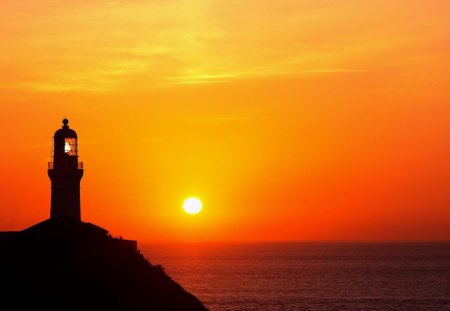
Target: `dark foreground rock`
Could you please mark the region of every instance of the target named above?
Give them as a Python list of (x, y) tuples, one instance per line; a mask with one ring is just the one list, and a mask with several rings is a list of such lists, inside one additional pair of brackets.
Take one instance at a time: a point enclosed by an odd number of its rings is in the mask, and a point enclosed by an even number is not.
[(112, 238), (106, 231), (92, 224), (75, 221), (67, 218), (60, 218), (45, 221), (20, 232), (0, 235), (0, 310), (143, 310), (174, 311), (207, 310), (201, 302), (175, 282), (158, 266), (151, 265), (134, 246), (133, 241), (129, 241)]

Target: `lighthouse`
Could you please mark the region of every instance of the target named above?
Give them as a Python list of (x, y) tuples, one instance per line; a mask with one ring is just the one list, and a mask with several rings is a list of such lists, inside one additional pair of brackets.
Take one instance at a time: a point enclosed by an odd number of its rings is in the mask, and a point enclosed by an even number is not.
[(64, 118), (62, 128), (56, 131), (53, 138), (52, 155), (52, 161), (48, 165), (48, 174), (51, 181), (51, 205), (50, 218), (56, 218), (60, 216), (68, 216), (76, 220), (81, 221), (80, 197), (80, 182), (83, 175), (83, 163), (78, 161), (78, 148), (77, 135), (74, 130), (69, 128), (69, 120)]

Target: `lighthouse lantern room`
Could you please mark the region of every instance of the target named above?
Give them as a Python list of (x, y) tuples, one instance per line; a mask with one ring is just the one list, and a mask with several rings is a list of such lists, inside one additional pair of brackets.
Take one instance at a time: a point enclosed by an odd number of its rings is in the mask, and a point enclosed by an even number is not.
[(76, 132), (68, 127), (69, 120), (64, 118), (62, 128), (56, 131), (53, 138), (52, 155), (52, 162), (49, 162), (48, 168), (48, 172), (51, 182), (51, 208), (50, 217), (53, 218), (63, 216), (67, 216), (77, 220), (81, 220), (80, 199), (80, 182), (83, 175), (83, 163), (78, 161), (78, 138)]

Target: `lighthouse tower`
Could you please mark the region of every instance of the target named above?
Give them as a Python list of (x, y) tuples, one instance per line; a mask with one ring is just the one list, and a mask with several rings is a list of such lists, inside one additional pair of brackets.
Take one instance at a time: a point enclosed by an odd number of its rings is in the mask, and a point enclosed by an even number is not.
[(53, 162), (49, 162), (48, 168), (48, 172), (51, 182), (51, 207), (50, 218), (54, 218), (60, 216), (68, 216), (76, 220), (81, 221), (80, 199), (80, 182), (83, 175), (83, 163), (78, 161), (78, 150), (77, 135), (75, 131), (69, 128), (68, 119), (64, 119), (62, 128), (56, 131), (53, 138), (52, 157)]

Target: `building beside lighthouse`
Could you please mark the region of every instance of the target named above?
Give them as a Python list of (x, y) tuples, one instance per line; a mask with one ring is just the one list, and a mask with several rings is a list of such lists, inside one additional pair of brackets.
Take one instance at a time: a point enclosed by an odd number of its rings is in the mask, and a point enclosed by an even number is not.
[(74, 219), (81, 221), (80, 192), (80, 183), (83, 176), (83, 162), (78, 162), (78, 139), (77, 134), (74, 130), (69, 128), (69, 120), (64, 118), (62, 128), (56, 131), (53, 138), (52, 153), (52, 162), (49, 162), (48, 169), (48, 175), (51, 181), (51, 201), (50, 218), (55, 218), (61, 216), (68, 216)]

